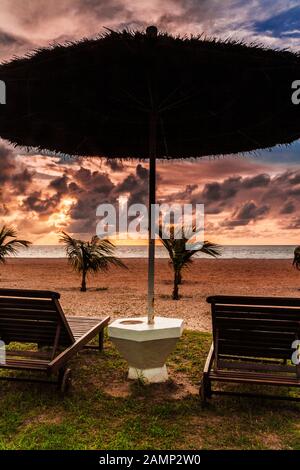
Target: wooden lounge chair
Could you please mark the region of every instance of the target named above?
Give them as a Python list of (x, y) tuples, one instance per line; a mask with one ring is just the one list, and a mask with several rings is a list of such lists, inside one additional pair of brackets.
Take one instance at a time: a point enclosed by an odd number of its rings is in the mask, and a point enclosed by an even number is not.
[[(300, 338), (300, 298), (228, 296), (213, 296), (207, 298), (207, 302), (211, 304), (213, 332), (213, 341), (206, 362), (200, 389), (201, 398), (204, 402), (214, 394), (253, 396), (267, 396), (249, 393), (238, 393), (213, 390), (211, 384), (215, 382), (224, 383), (296, 387), (300, 388), (300, 366), (292, 363), (292, 354), (296, 352), (291, 343)], [(300, 400), (292, 397), (271, 396), (267, 398)]]
[[(22, 380), (57, 384), (63, 393), (70, 383), (70, 370), (67, 362), (79, 351), (84, 347), (92, 347), (102, 350), (103, 344), (103, 331), (110, 318), (78, 317), (71, 317), (65, 316), (59, 302), (60, 294), (55, 292), (47, 291), (11, 289), (0, 289), (0, 339), (7, 345), (13, 342), (20, 343), (34, 343), (38, 346), (37, 350), (16, 350), (6, 349), (6, 363), (0, 363), (0, 369), (24, 371), (28, 373), (13, 377), (11, 376), (4, 377), (0, 374), (0, 379), (15, 380)], [(54, 376), (56, 380), (35, 378), (34, 372), (42, 373), (49, 377)], [(88, 346), (89, 342), (98, 334), (99, 342), (97, 346)]]

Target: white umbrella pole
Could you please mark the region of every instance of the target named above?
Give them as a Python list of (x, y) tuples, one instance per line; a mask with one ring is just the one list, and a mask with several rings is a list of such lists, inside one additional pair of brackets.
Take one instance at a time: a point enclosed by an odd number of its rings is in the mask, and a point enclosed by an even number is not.
[(148, 215), (149, 219), (148, 234), (148, 324), (154, 324), (154, 275), (155, 253), (155, 214), (154, 205), (156, 202), (156, 149), (157, 115), (153, 112), (150, 116), (149, 143), (149, 200)]

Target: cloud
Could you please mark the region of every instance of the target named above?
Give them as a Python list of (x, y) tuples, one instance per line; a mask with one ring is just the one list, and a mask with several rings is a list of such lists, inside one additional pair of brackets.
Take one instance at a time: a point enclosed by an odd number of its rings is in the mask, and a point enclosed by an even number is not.
[(233, 204), (238, 201), (236, 200), (240, 197), (245, 199), (249, 193), (258, 192), (263, 188), (264, 192), (270, 183), (271, 179), (268, 174), (257, 174), (257, 175), (243, 178), (241, 175), (232, 176), (221, 181), (213, 181), (204, 185), (203, 191), (193, 192), (192, 190), (191, 200), (194, 204), (199, 203), (203, 203), (205, 206), (205, 210), (207, 214), (219, 214), (227, 208), (232, 208)]
[[(80, 167), (77, 162), (65, 165), (57, 159), (51, 163), (46, 159), (36, 160), (40, 165), (39, 172), (34, 174), (30, 170), (30, 164), (27, 169), (24, 163), (6, 147), (0, 145), (0, 181), (2, 189), (0, 195), (0, 215), (4, 218), (9, 208), (15, 216), (15, 223), (24, 219), (32, 221), (32, 233), (47, 233), (47, 230), (55, 230), (55, 220), (59, 227), (74, 233), (95, 233), (96, 217), (96, 210), (99, 204), (111, 203), (118, 209), (118, 198), (122, 195), (127, 195), (129, 204), (147, 202), (148, 186), (148, 169), (141, 164), (137, 164), (132, 172), (132, 165), (123, 167), (123, 174), (118, 174), (117, 180), (113, 181), (108, 172), (92, 169), (97, 167), (97, 162), (85, 160)], [(48, 178), (40, 178), (44, 171), (49, 171)], [(33, 156), (32, 166), (37, 167)], [(26, 162), (31, 162), (30, 158), (26, 158)], [(18, 194), (21, 199), (15, 199)], [(41, 223), (45, 224), (43, 230)]]
[(118, 210), (118, 199), (120, 195), (124, 195), (128, 196), (128, 204), (146, 202), (148, 190), (148, 170), (139, 163), (135, 168), (135, 173), (125, 174), (119, 183), (114, 183), (106, 172), (94, 171), (83, 166), (77, 170), (69, 169), (68, 176), (66, 173), (60, 177), (56, 178), (49, 183), (46, 191), (55, 191), (52, 196), (45, 197), (43, 202), (41, 194), (34, 194), (26, 202), (32, 210), (40, 213), (47, 214), (51, 211), (59, 210), (60, 205), (64, 197), (70, 198), (72, 202), (68, 213), (69, 219), (66, 229), (73, 233), (95, 233), (95, 227), (97, 222), (96, 215), (96, 210), (99, 204), (108, 203), (113, 204)]
[(131, 173), (121, 182), (116, 186), (114, 193), (117, 197), (122, 194), (128, 194), (128, 206), (136, 203), (147, 204), (148, 190), (148, 169), (140, 164), (138, 164), (135, 169), (135, 173)]
[(247, 176), (236, 175), (228, 178), (215, 180), (205, 184), (202, 189), (197, 185), (188, 185), (185, 190), (174, 193), (169, 196), (168, 201), (172, 200), (196, 203), (203, 203), (205, 208), (205, 213), (208, 219), (213, 218), (215, 229), (220, 228), (223, 230), (229, 228), (232, 230), (238, 227), (246, 226), (265, 219), (274, 221), (281, 225), (282, 215), (285, 219), (285, 226), (289, 223), (291, 216), (300, 210), (300, 172), (297, 168), (273, 175), (266, 173), (258, 173), (257, 175)]
[[(175, 34), (199, 34), (261, 42), (274, 47), (291, 47), (299, 50), (300, 44), (299, 23), (300, 9), (298, 0), (204, 0), (139, 0), (61, 0), (57, 2), (46, 0), (0, 0), (1, 8), (0, 31), (0, 60), (56, 41), (75, 40), (85, 36), (93, 36), (103, 31), (103, 26), (115, 29), (126, 27), (144, 29), (149, 23), (157, 24), (159, 28)], [(159, 198), (166, 202), (178, 201), (198, 203), (204, 203), (209, 226), (220, 233), (225, 230), (252, 230), (256, 222), (264, 220), (293, 229), (297, 227), (300, 207), (300, 177), (299, 162), (300, 142), (288, 148), (276, 148), (271, 153), (262, 152), (259, 160), (242, 158), (184, 163), (169, 162), (159, 166), (158, 190)], [(51, 214), (61, 211), (61, 205), (66, 198), (72, 200), (66, 221), (66, 230), (93, 233), (96, 206), (103, 201), (117, 204), (118, 196), (126, 194), (129, 198), (129, 203), (147, 203), (148, 187), (148, 171), (144, 164), (122, 163), (114, 160), (106, 163), (103, 170), (85, 160), (80, 163), (73, 160), (66, 161), (37, 157), (31, 157), (34, 164), (26, 166), (15, 150), (0, 144), (0, 218), (13, 217), (28, 222), (28, 229), (40, 233), (52, 229)]]
[(11, 32), (6, 31), (2, 29), (0, 24), (0, 60), (8, 60), (12, 57), (16, 55), (21, 55), (29, 50), (34, 48), (34, 44), (30, 40), (29, 38), (23, 37)]
[(0, 142), (0, 183), (2, 190), (2, 196), (8, 203), (12, 196), (13, 195), (17, 195), (25, 193), (30, 186), (32, 182), (33, 176), (34, 173), (29, 171), (26, 167), (17, 157), (15, 150), (10, 147), (3, 142)]
[[(114, 204), (117, 209), (119, 196), (127, 196), (129, 205), (135, 203), (148, 203), (148, 169), (142, 162), (135, 165), (131, 162), (124, 162), (122, 171), (108, 171), (111, 167), (105, 163), (100, 166), (98, 160), (83, 160), (64, 163), (58, 159), (51, 159), (47, 157), (21, 157), (7, 146), (0, 146), (0, 181), (2, 190), (0, 194), (0, 215), (3, 220), (10, 219), (24, 231), (26, 226), (34, 238), (51, 233), (57, 237), (55, 230), (63, 228), (71, 233), (93, 235), (97, 223), (96, 209), (99, 204), (106, 202)], [(158, 164), (158, 198), (159, 202), (205, 203), (206, 231), (218, 236), (234, 232), (234, 237), (259, 236), (259, 228), (263, 222), (279, 229), (295, 231), (300, 207), (300, 170), (295, 168), (273, 174), (266, 169), (255, 174), (255, 170), (261, 170), (260, 163), (250, 162), (244, 167), (244, 160), (237, 160), (236, 166), (231, 167), (232, 175), (224, 178), (218, 165), (223, 168), (224, 160), (175, 164)], [(168, 178), (179, 183), (179, 191), (173, 192), (168, 190)], [(249, 174), (233, 174), (237, 169)]]
[(25, 212), (28, 211), (32, 211), (43, 215), (43, 216), (52, 214), (55, 209), (56, 209), (61, 198), (58, 192), (50, 197), (45, 197), (42, 193), (42, 191), (35, 191), (24, 199), (22, 206)]
[(62, 194), (66, 194), (68, 191), (68, 177), (65, 173), (64, 175), (55, 179), (50, 182), (49, 187), (50, 188), (54, 189), (57, 193)]
[(254, 222), (266, 216), (269, 211), (269, 206), (265, 205), (258, 207), (254, 201), (247, 201), (240, 207), (236, 209), (228, 219), (221, 223), (222, 226), (229, 228), (233, 228), (239, 226), (243, 226), (247, 225), (251, 222)]
[(204, 201), (209, 204), (209, 203), (219, 201), (225, 201), (230, 198), (234, 197), (239, 189), (241, 180), (242, 180), (240, 176), (232, 177), (226, 179), (223, 183), (215, 182), (206, 184), (203, 190), (202, 195)]
[(294, 217), (289, 223), (284, 225), (283, 227), (288, 230), (296, 230), (300, 229), (300, 217)]
[(70, 215), (72, 220), (69, 227), (69, 231), (82, 233), (85, 232), (93, 233), (97, 222), (96, 217), (96, 210), (99, 204), (108, 203), (113, 204), (118, 212), (118, 200), (121, 195), (128, 196), (128, 206), (137, 203), (147, 203), (148, 187), (148, 169), (141, 164), (137, 164), (134, 173), (125, 174), (120, 182), (114, 184), (108, 174), (90, 170), (83, 168), (73, 174), (72, 181), (68, 186), (68, 194), (77, 201), (71, 206)]
[(50, 42), (61, 42), (78, 39), (82, 37), (97, 35), (104, 26), (116, 28), (119, 23), (130, 21), (134, 19), (134, 8), (130, 8), (130, 2), (119, 0), (73, 0), (48, 1), (50, 0), (27, 0), (25, 4), (23, 0), (1, 0), (1, 15), (4, 21), (7, 19), (13, 34), (19, 34), (29, 39), (33, 46), (31, 47), (45, 46)]
[(109, 175), (106, 173), (102, 173), (98, 171), (92, 171), (89, 169), (82, 167), (73, 174), (73, 178), (76, 183), (80, 185), (81, 189), (90, 192), (95, 192), (102, 195), (106, 195), (110, 193), (114, 186), (110, 179)]
[(0, 184), (2, 185), (11, 180), (11, 176), (13, 172), (14, 174), (15, 168), (14, 155), (12, 151), (7, 147), (3, 144), (0, 144)]
[(281, 214), (291, 214), (295, 212), (295, 206), (293, 202), (291, 201), (287, 201), (289, 202), (286, 202), (280, 211)]
[(249, 178), (245, 178), (243, 182), (243, 187), (248, 189), (265, 187), (269, 184), (271, 180), (270, 175), (266, 174), (259, 174), (257, 175)]
[(30, 186), (33, 180), (33, 173), (29, 172), (29, 171), (26, 167), (25, 169), (21, 171), (11, 175), (10, 181), (13, 188), (13, 192), (14, 194), (18, 194), (20, 195), (26, 193), (26, 192)]
[(8, 33), (0, 29), (0, 43), (1, 47), (6, 47), (15, 48), (16, 46), (20, 46), (29, 45), (29, 41), (25, 39), (10, 33)]
[(198, 184), (187, 184), (184, 190), (178, 192), (174, 195), (169, 196), (169, 202), (181, 201), (186, 202), (190, 202), (190, 201), (193, 196), (193, 192), (199, 188)]
[(70, 232), (85, 233), (83, 232), (95, 233), (96, 217), (96, 209), (100, 203), (114, 203), (115, 199), (112, 195), (115, 186), (107, 174), (94, 171), (82, 167), (72, 175), (72, 181), (68, 187), (68, 194), (75, 201), (70, 210), (71, 222), (69, 228)]
[[(55, 2), (47, 0), (1, 0), (2, 36), (2, 42), (7, 48), (11, 47), (11, 55), (25, 52), (24, 47), (28, 50), (46, 45), (51, 42), (62, 42), (99, 34), (104, 26), (112, 29), (133, 28), (143, 29), (150, 24), (155, 24), (162, 30), (166, 30), (175, 34), (202, 34), (224, 38), (232, 37), (250, 41), (264, 42), (269, 45), (298, 48), (300, 44), (299, 26), (300, 8), (296, 1), (286, 0), (233, 0), (176, 0), (142, 0), (138, 1), (124, 0), (62, 0)], [(2, 48), (1, 55), (7, 57), (7, 51)]]

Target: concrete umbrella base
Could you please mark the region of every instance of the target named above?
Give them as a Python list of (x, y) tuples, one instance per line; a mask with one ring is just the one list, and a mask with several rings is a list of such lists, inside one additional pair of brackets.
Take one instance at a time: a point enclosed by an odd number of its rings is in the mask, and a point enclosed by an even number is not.
[(139, 318), (132, 318), (120, 319), (115, 321), (109, 325), (108, 330), (109, 336), (121, 354), (127, 361), (129, 365), (128, 379), (139, 379), (149, 383), (158, 383), (168, 381), (168, 373), (165, 363), (168, 356), (175, 347), (178, 340), (182, 334), (183, 328), (183, 320), (163, 317), (155, 317), (155, 323), (149, 326), (147, 322), (147, 317), (141, 317)]

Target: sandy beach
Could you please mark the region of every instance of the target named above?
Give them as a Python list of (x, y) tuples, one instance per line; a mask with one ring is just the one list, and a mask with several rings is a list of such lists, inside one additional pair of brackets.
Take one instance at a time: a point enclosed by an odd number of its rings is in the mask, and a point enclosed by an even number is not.
[[(208, 295), (219, 294), (228, 294), (289, 296), (300, 297), (300, 273), (293, 269), (290, 260), (251, 260), (243, 259), (221, 260), (195, 260), (190, 268), (184, 272), (184, 282), (180, 289), (182, 297), (179, 301), (171, 301), (172, 281), (172, 272), (166, 259), (156, 259), (156, 314), (184, 318), (186, 327), (203, 331), (209, 331), (211, 327), (209, 306), (205, 300)], [(66, 314), (94, 316), (110, 315), (112, 319), (118, 317), (144, 315), (146, 311), (147, 273), (147, 259), (125, 259), (128, 270), (112, 268), (109, 272), (90, 277), (88, 281), (89, 290), (85, 293), (79, 292), (80, 278), (73, 272), (66, 259), (11, 259), (0, 270), (0, 286), (10, 288), (48, 289), (60, 292), (62, 304)]]

